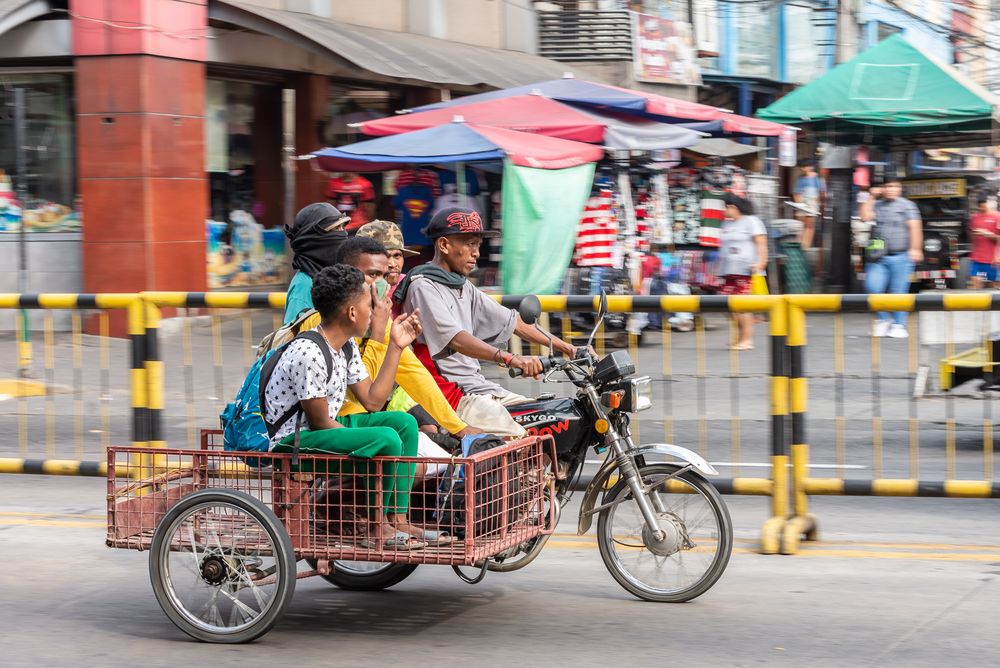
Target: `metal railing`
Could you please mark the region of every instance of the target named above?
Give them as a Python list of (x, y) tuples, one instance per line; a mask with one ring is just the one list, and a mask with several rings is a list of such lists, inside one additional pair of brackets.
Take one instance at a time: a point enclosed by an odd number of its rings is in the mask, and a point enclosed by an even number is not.
[[(659, 327), (643, 332), (644, 346), (637, 335), (605, 328), (594, 343), (601, 354), (609, 347), (629, 347), (639, 374), (653, 377), (656, 410), (637, 414), (632, 428), (637, 441), (671, 441), (700, 453), (723, 473), (714, 483), (725, 493), (769, 496), (770, 510), (761, 532), (761, 551), (795, 553), (802, 538), (816, 538), (816, 520), (809, 513), (809, 496), (829, 494), (976, 497), (1000, 497), (1000, 485), (995, 481), (993, 411), (989, 392), (963, 397), (958, 390), (927, 392), (922, 388), (941, 371), (980, 363), (985, 381), (995, 382), (990, 333), (994, 318), (1000, 331), (1000, 295), (939, 293), (923, 295), (663, 296), (609, 296), (611, 312), (663, 314)], [(0, 400), (0, 419), (12, 439), (0, 444), (0, 471), (105, 475), (105, 447), (128, 440), (138, 447), (197, 447), (199, 428), (216, 426), (221, 409), (234, 395), (254, 360), (256, 343), (280, 324), (285, 293), (148, 293), (129, 295), (0, 295), (0, 309), (71, 310), (72, 332), (56, 334), (50, 325), (34, 340), (41, 342), (44, 377), (34, 381), (43, 391)], [(595, 308), (596, 296), (542, 296), (543, 325), (566, 339), (582, 344)], [(735, 332), (725, 315), (752, 312), (767, 320), (767, 345), (743, 352), (726, 348)], [(871, 338), (871, 312), (881, 309), (912, 312), (909, 340)], [(510, 389), (529, 396), (560, 387), (509, 377), (501, 370), (485, 363), (483, 373)], [(696, 314), (693, 332), (673, 332), (665, 314), (676, 312)], [(15, 375), (19, 349), (0, 357), (0, 378)], [(114, 317), (128, 323), (128, 340), (107, 337)], [(521, 296), (496, 297), (504, 306), (517, 307)], [(979, 316), (973, 337), (965, 317)]]
[[(1000, 311), (1000, 295), (990, 293), (968, 294), (935, 293), (915, 295), (800, 295), (787, 297), (789, 320), (788, 352), (790, 373), (791, 437), (793, 515), (784, 529), (781, 551), (789, 555), (798, 551), (800, 539), (815, 540), (818, 531), (816, 518), (809, 513), (809, 495), (909, 496), (1000, 498), (1000, 484), (994, 478), (994, 437), (991, 395), (960, 395), (953, 391), (928, 394), (922, 389), (934, 365), (948, 365), (958, 353), (952, 337), (938, 338), (928, 335), (928, 328), (945, 322), (955, 330), (954, 319), (963, 313), (987, 314)], [(845, 313), (874, 313), (880, 311), (910, 313), (910, 335), (906, 340), (872, 337), (866, 329), (853, 333), (857, 345), (846, 347)], [(833, 356), (816, 361), (816, 369), (806, 373), (807, 331), (812, 324), (817, 337), (832, 337)], [(871, 402), (867, 415), (845, 412), (845, 397), (853, 392), (867, 392)], [(831, 398), (818, 410), (810, 411), (808, 395), (817, 391)], [(837, 477), (814, 477), (810, 469), (816, 463), (835, 468)], [(990, 326), (982, 328), (973, 350), (987, 348)], [(982, 361), (983, 382), (990, 383), (994, 362)]]

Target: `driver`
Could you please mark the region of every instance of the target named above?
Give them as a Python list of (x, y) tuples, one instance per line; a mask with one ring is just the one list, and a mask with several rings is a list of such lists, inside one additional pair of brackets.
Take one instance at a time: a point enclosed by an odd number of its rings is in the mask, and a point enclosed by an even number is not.
[[(422, 334), (413, 344), (414, 351), (436, 380), (444, 395), (461, 419), (492, 433), (522, 437), (525, 430), (510, 418), (507, 407), (528, 401), (527, 397), (512, 392), (485, 378), (481, 371), (480, 361), (492, 362), (504, 367), (521, 369), (524, 376), (537, 378), (544, 370), (539, 357), (514, 355), (501, 349), (515, 332), (521, 338), (543, 345), (549, 345), (549, 336), (522, 321), (516, 311), (503, 307), (469, 282), (466, 277), (475, 269), (483, 238), (497, 233), (485, 230), (479, 214), (474, 209), (453, 207), (439, 210), (421, 232), (434, 242), (434, 260), (411, 270), (397, 288), (393, 297), (405, 313), (419, 308), (422, 315)], [(552, 336), (553, 349), (571, 357), (575, 351), (574, 346)]]

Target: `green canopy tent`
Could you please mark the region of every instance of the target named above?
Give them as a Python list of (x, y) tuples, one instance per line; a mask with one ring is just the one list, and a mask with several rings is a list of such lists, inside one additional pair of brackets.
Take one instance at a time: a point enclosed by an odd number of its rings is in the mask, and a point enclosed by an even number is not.
[(994, 136), (1000, 126), (995, 124), (1000, 100), (952, 67), (934, 59), (896, 34), (837, 67), (825, 75), (785, 96), (756, 114), (759, 118), (800, 127), (812, 131), (819, 139), (840, 145), (875, 144), (890, 148), (990, 145), (997, 143)]

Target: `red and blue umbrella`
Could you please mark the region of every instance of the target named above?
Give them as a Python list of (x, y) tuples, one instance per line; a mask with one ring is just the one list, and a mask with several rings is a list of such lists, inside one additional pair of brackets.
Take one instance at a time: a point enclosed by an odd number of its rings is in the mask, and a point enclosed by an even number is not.
[(512, 96), (475, 102), (455, 107), (441, 108), (365, 121), (357, 125), (366, 134), (380, 136), (411, 132), (450, 123), (457, 113), (470, 123), (571, 140), (599, 144), (612, 149), (667, 149), (684, 148), (698, 142), (703, 137), (699, 132), (643, 118), (621, 114), (604, 113), (596, 108), (577, 108), (538, 94)]
[(379, 171), (400, 168), (409, 164), (422, 164), (426, 165), (509, 160), (515, 165), (544, 169), (561, 169), (598, 161), (603, 157), (604, 149), (589, 144), (477, 124), (453, 121), (438, 126), (359, 142), (335, 148), (326, 148), (314, 153), (322, 169), (329, 171)]
[(671, 123), (717, 136), (778, 136), (789, 126), (742, 116), (714, 107), (647, 92), (633, 90), (568, 77), (511, 88), (477, 94), (415, 108), (412, 113), (421, 113), (432, 110), (454, 110), (458, 107), (513, 98), (532, 94), (578, 108), (594, 109), (603, 112), (643, 118), (663, 123)]

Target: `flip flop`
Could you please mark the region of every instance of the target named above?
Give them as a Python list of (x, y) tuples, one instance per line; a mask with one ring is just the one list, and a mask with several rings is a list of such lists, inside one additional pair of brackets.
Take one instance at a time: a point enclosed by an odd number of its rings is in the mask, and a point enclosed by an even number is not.
[(442, 546), (451, 544), (456, 541), (455, 537), (445, 531), (441, 531), (428, 529), (423, 529), (422, 534), (415, 537), (417, 540), (424, 541), (429, 546)]
[[(386, 540), (382, 544), (382, 549), (391, 550), (413, 550), (420, 549), (427, 547), (427, 543), (417, 539), (402, 531), (397, 531), (394, 536)], [(368, 538), (360, 542), (360, 547), (368, 549), (378, 549), (378, 543), (376, 539)]]

